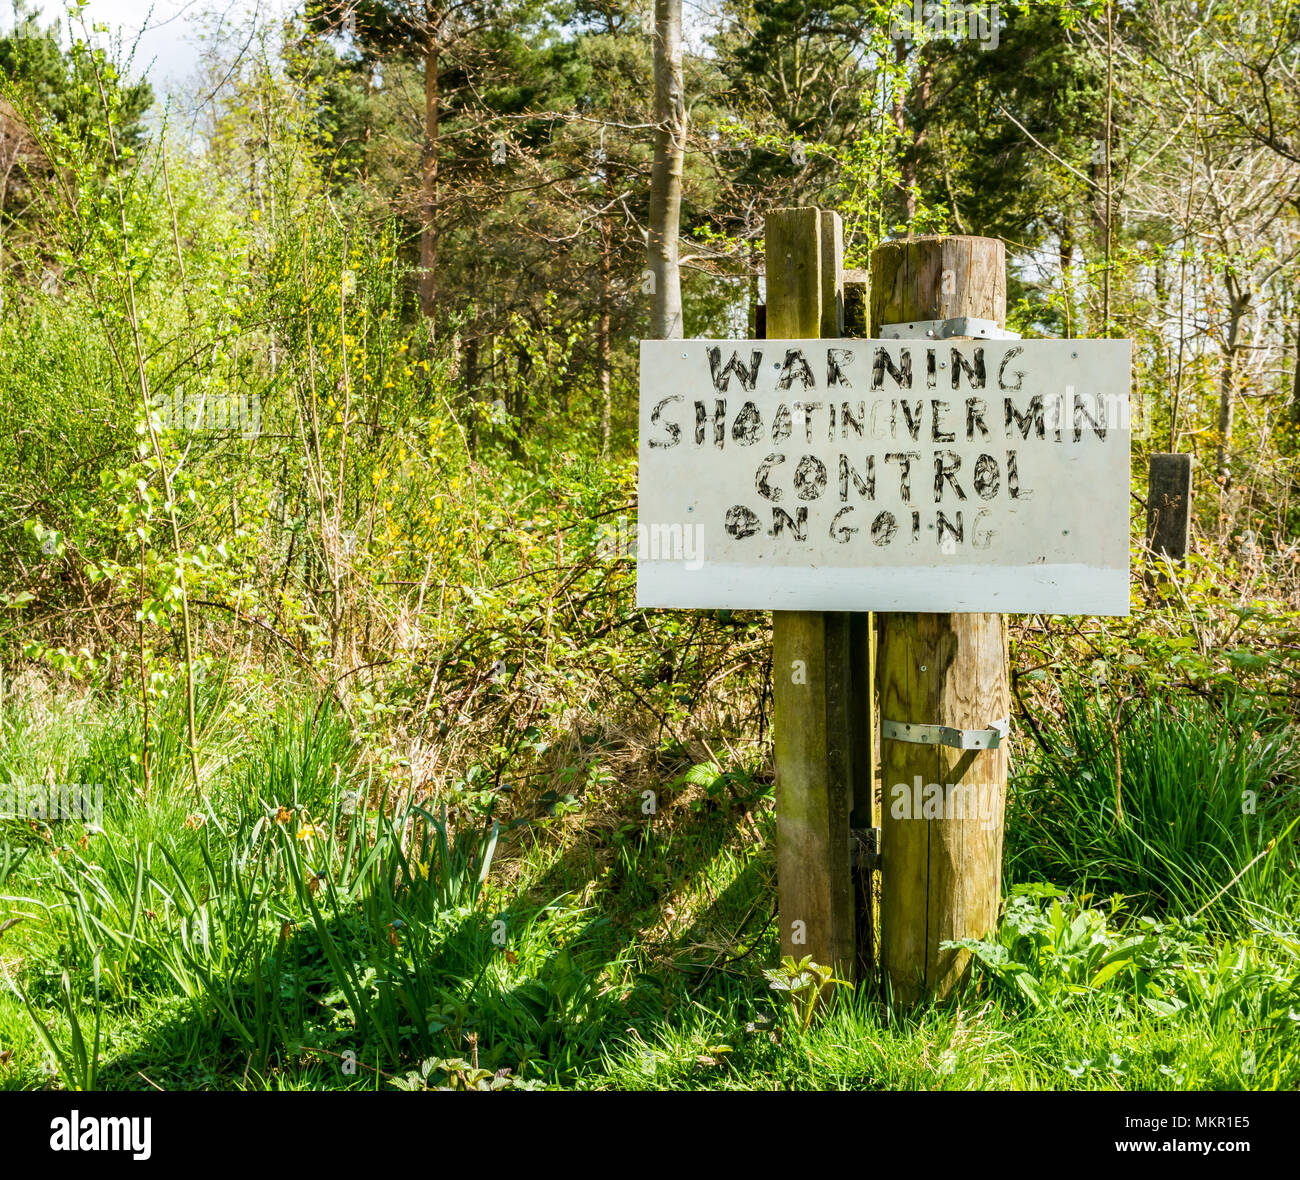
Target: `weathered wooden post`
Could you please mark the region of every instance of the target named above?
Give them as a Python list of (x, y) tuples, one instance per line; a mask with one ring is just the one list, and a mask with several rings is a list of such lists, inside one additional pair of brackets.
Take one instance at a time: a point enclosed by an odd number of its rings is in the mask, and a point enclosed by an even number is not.
[[(782, 954), (833, 966), (841, 973), (852, 972), (855, 959), (854, 910), (850, 863), (850, 814), (854, 805), (854, 781), (867, 771), (855, 765), (855, 746), (851, 739), (855, 698), (850, 685), (852, 661), (852, 615), (844, 612), (777, 611), (773, 613), (774, 740), (777, 781), (777, 863)], [(841, 281), (841, 223), (837, 214), (812, 208), (774, 210), (766, 219), (766, 337), (775, 340), (840, 336), (843, 303)]]
[[(1003, 816), (1008, 764), (1007, 747), (961, 749), (944, 743), (941, 730), (984, 733), (1009, 718), (1008, 656), (1003, 617), (998, 614), (879, 614), (878, 665), (884, 799), (881, 842), (882, 885), (881, 958), (897, 999), (947, 996), (968, 967), (968, 953), (939, 949), (943, 941), (981, 936), (996, 925), (999, 906)], [(952, 236), (889, 242), (875, 249), (871, 267), (872, 335), (880, 338), (888, 325), (904, 325), (899, 334), (925, 339), (927, 330), (940, 337), (946, 333), (925, 323), (967, 317), (1004, 326), (1006, 301), (1004, 245), (995, 239)], [(992, 800), (991, 822), (945, 816), (895, 818), (890, 803), (893, 784), (941, 786), (945, 797), (972, 787)], [(927, 727), (911, 731), (922, 740), (904, 739), (897, 726)]]
[(1154, 553), (1179, 562), (1185, 558), (1189, 548), (1192, 492), (1192, 455), (1176, 453), (1151, 453), (1149, 460), (1149, 476), (1147, 506), (1147, 546)]

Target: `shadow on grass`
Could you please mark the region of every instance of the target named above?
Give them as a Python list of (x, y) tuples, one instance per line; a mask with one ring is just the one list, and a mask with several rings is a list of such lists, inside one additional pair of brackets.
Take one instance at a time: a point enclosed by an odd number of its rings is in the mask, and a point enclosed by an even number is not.
[[(748, 821), (743, 805), (731, 804), (693, 815), (673, 827), (644, 825), (578, 831), (555, 862), (497, 913), (478, 908), (437, 915), (430, 921), (397, 918), (385, 938), (360, 916), (340, 907), (265, 935), (236, 978), (213, 980), (210, 992), (143, 1005), (133, 1019), (140, 1029), (133, 1049), (102, 1061), (99, 1084), (105, 1088), (225, 1088), (284, 1084), (348, 1086), (384, 1083), (427, 1058), (470, 1057), (476, 1049), (481, 1066), (564, 1084), (594, 1072), (632, 1036), (651, 1043), (698, 1019), (690, 1000), (707, 998), (725, 1010), (760, 989), (764, 925), (771, 910), (770, 879), (738, 829)], [(740, 868), (717, 894), (700, 884), (724, 850)], [(684, 897), (701, 893), (710, 899), (675, 928), (670, 915)], [(730, 958), (723, 943), (744, 925), (757, 940)], [(347, 1074), (348, 1054), (355, 1054), (357, 1070)], [(650, 930), (667, 931), (647, 943)]]

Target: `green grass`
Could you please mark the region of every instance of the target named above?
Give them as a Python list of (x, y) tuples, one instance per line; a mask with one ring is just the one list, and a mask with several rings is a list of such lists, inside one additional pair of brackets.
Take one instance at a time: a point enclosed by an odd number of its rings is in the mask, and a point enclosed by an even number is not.
[[(776, 961), (771, 793), (753, 769), (662, 776), (656, 813), (643, 814), (641, 794), (609, 776), (587, 791), (575, 815), (516, 800), (517, 822), (501, 827), (480, 813), (384, 793), (350, 724), (313, 700), (219, 694), (205, 701), (211, 783), (201, 806), (190, 791), (182, 753), (159, 742), (151, 797), (141, 797), (138, 730), (130, 707), (96, 701), (0, 710), (0, 774), (30, 781), (100, 773), (113, 787), (101, 832), (70, 821), (45, 826), (5, 820), (0, 838), (14, 852), (0, 888), (0, 920), (22, 918), (0, 936), (0, 1088), (390, 1089), (397, 1084), (470, 1084), (506, 1070), (507, 1080), (570, 1088), (1098, 1089), (1292, 1088), (1300, 1083), (1300, 940), (1295, 933), (1292, 751), (1282, 728), (1250, 713), (1132, 703), (1120, 744), (1123, 821), (1113, 811), (1114, 742), (1076, 711), (1044, 734), (1054, 750), (1020, 778), (1008, 829), (1008, 881), (1058, 883), (1019, 892), (1002, 929), (977, 948), (983, 962), (954, 1003), (892, 1012), (872, 988), (842, 989), (806, 1034), (762, 972)], [(1240, 792), (1257, 788), (1261, 805), (1241, 823)]]
[(1215, 705), (1194, 696), (1140, 698), (1116, 706), (1109, 697), (1078, 687), (1066, 691), (1062, 720), (1041, 728), (1042, 750), (1018, 782), (1007, 824), (1009, 870), (1013, 880), (1043, 879), (1101, 894), (1122, 893), (1139, 912), (1154, 914), (1203, 912), (1215, 924), (1240, 932), (1272, 911), (1295, 915), (1300, 905), (1300, 877), (1295, 860), (1295, 828), (1300, 816), (1300, 751), (1293, 731), (1281, 720), (1248, 703), (1231, 700)]

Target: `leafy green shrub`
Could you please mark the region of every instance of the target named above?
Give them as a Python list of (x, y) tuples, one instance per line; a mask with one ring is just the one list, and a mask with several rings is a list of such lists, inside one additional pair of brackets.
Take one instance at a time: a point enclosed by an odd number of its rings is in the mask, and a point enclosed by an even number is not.
[(853, 983), (835, 977), (833, 968), (813, 962), (811, 956), (805, 956), (799, 961), (788, 955), (783, 958), (779, 967), (763, 971), (771, 990), (786, 998), (794, 1018), (794, 1025), (801, 1034), (806, 1034), (811, 1027), (820, 1002), (832, 986), (853, 988)]

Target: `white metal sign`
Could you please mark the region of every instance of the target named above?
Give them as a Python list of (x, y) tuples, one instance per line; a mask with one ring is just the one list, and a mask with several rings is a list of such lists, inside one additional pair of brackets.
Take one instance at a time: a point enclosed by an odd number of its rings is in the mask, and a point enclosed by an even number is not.
[(1129, 596), (1130, 343), (1112, 340), (833, 340), (641, 341), (637, 605), (646, 607), (1128, 614)]

